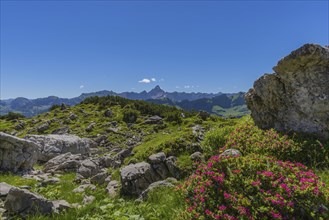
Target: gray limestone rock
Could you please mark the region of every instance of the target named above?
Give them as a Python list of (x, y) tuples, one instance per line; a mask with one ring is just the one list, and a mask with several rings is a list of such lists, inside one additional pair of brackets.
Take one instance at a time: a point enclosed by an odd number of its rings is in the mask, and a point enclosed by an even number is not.
[(0, 133), (0, 171), (19, 172), (23, 172), (28, 171), (32, 169), (37, 160), (37, 154), (38, 146), (34, 143), (28, 140), (26, 140), (1, 132)]
[(73, 135), (58, 135), (52, 134), (50, 135), (30, 135), (24, 138), (34, 142), (39, 146), (38, 157), (38, 161), (46, 162), (51, 159), (61, 154), (69, 152), (73, 154), (77, 154), (88, 155), (91, 147), (95, 147), (95, 143), (91, 140), (87, 138), (81, 138), (77, 136)]
[(225, 157), (231, 156), (232, 157), (241, 156), (241, 152), (235, 149), (228, 149), (226, 150), (222, 153), (219, 155)]
[(25, 216), (29, 214), (37, 214), (35, 213), (44, 214), (51, 214), (53, 211), (53, 203), (50, 201), (39, 195), (32, 193), (29, 191), (25, 189), (21, 189), (14, 187), (12, 188), (11, 188), (6, 198), (4, 207), (9, 213), (16, 214), (23, 216)]
[(253, 88), (248, 91), (245, 96), (246, 103), (251, 111), (251, 115), (257, 126), (263, 129), (273, 128), (280, 131), (293, 131), (314, 134), (321, 138), (325, 139), (329, 139), (329, 48), (314, 44), (306, 44), (279, 61), (277, 65), (273, 69), (275, 73), (271, 74), (266, 74), (255, 81)]
[(128, 165), (120, 170), (122, 189), (123, 194), (138, 196), (141, 193), (152, 183), (158, 180), (160, 180), (159, 176), (155, 173), (150, 164), (149, 164), (145, 162), (140, 162), (140, 163)]
[(119, 189), (120, 185), (118, 181), (114, 180), (112, 181), (110, 181), (107, 186), (106, 189), (107, 192), (110, 197), (112, 198), (116, 197), (119, 193)]
[(83, 156), (80, 154), (73, 154), (69, 152), (64, 154), (63, 154), (49, 160), (44, 166), (44, 172), (53, 173), (61, 173), (72, 172), (76, 172), (80, 166), (83, 159)]

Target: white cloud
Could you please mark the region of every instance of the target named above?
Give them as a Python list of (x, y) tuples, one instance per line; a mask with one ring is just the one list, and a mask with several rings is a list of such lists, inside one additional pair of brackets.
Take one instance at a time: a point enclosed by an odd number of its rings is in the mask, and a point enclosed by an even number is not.
[(189, 89), (191, 87), (189, 85), (185, 85), (184, 87), (185, 89)]
[(159, 81), (159, 82), (163, 82), (164, 80), (162, 77)]
[(179, 86), (174, 87), (177, 89), (181, 87)]
[(151, 81), (155, 82), (157, 80), (155, 78), (151, 78)]
[(78, 88), (83, 89), (84, 87), (84, 85), (80, 85), (80, 87)]
[(149, 79), (145, 78), (139, 81), (137, 82), (142, 83), (150, 83), (152, 81)]

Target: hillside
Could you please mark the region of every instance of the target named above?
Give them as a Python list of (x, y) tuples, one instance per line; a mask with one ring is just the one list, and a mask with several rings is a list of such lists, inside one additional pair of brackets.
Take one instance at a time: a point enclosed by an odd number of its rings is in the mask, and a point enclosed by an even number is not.
[[(89, 156), (81, 162), (96, 161), (101, 167), (101, 161), (108, 161), (109, 165), (99, 171), (100, 173), (86, 179), (81, 179), (81, 167), (73, 172), (56, 172), (55, 177), (47, 171), (50, 161), (46, 162), (39, 161), (34, 167), (35, 171), (28, 175), (20, 176), (9, 174), (0, 174), (1, 180), (9, 184), (20, 187), (24, 185), (28, 187), (32, 193), (40, 194), (50, 201), (65, 200), (71, 204), (67, 211), (47, 216), (41, 214), (29, 215), (27, 219), (191, 219), (191, 214), (188, 210), (188, 202), (184, 204), (184, 190), (189, 190), (183, 181), (192, 181), (190, 187), (194, 186), (193, 180), (187, 180), (188, 176), (197, 168), (197, 164), (220, 152), (233, 147), (246, 154), (244, 164), (255, 159), (247, 155), (255, 153), (277, 157), (305, 163), (310, 166), (321, 168), (317, 173), (321, 176), (321, 180), (329, 183), (328, 173), (325, 169), (328, 164), (327, 159), (329, 142), (320, 142), (312, 137), (300, 136), (288, 136), (272, 131), (263, 131), (257, 128), (249, 117), (238, 119), (224, 119), (218, 116), (201, 113), (191, 113), (169, 106), (109, 96), (110, 97), (92, 97), (75, 106), (56, 106), (50, 111), (31, 118), (15, 119), (11, 120), (1, 119), (0, 131), (33, 140), (39, 135), (37, 139), (49, 134), (58, 134), (62, 135), (73, 134), (95, 142), (91, 146)], [(162, 155), (168, 158), (176, 158), (174, 175), (178, 180), (170, 178), (160, 181), (164, 186), (158, 186), (140, 201), (135, 201), (136, 197), (132, 188), (127, 188), (125, 184), (138, 184), (141, 188), (147, 179), (141, 179), (141, 182), (129, 182), (124, 175), (124, 170), (150, 163), (161, 175), (169, 176), (162, 163), (157, 162)], [(183, 191), (173, 190), (174, 186), (182, 187)], [(141, 178), (151, 178), (152, 174), (148, 177), (141, 173)], [(15, 200), (15, 205), (20, 204), (19, 200)], [(83, 191), (83, 187), (93, 187)], [(128, 172), (140, 172), (131, 170)], [(263, 156), (258, 158), (264, 160)], [(105, 176), (109, 181), (105, 181)]]
[[(132, 92), (127, 92), (117, 93), (105, 90), (91, 93), (84, 93), (77, 97), (68, 99), (69, 98), (61, 98), (54, 96), (50, 96), (45, 98), (29, 99), (21, 97), (8, 100), (0, 100), (0, 115), (6, 114), (9, 112), (17, 112), (29, 117), (48, 111), (51, 106), (56, 105), (65, 104), (71, 106), (78, 104), (88, 97), (97, 96), (101, 97), (106, 96), (117, 96), (134, 100), (144, 100), (160, 104), (165, 104), (179, 107), (185, 110), (194, 110), (198, 111), (202, 110), (219, 115), (226, 116), (242, 116), (249, 113), (246, 107), (243, 97), (244, 93), (228, 94), (223, 94), (219, 93), (215, 94), (199, 93), (171, 92), (166, 92), (157, 86), (148, 92), (144, 91), (140, 93)], [(237, 95), (239, 102), (235, 101)], [(205, 103), (209, 103), (206, 106)]]

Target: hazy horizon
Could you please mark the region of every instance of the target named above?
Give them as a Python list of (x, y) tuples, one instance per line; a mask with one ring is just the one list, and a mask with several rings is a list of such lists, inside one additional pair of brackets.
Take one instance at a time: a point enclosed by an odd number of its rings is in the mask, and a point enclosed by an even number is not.
[(77, 97), (82, 93), (96, 92), (103, 90), (112, 90), (116, 92), (135, 92), (148, 91), (158, 84), (165, 91), (216, 93), (231, 93), (248, 90), (256, 79), (265, 73), (273, 73), (272, 68), (282, 58), (306, 43), (315, 43), (328, 46), (329, 6), (328, 1), (173, 1), (26, 1), (6, 1), (1, 1), (1, 81), (0, 100), (23, 97), (31, 99), (52, 96), (67, 98)]

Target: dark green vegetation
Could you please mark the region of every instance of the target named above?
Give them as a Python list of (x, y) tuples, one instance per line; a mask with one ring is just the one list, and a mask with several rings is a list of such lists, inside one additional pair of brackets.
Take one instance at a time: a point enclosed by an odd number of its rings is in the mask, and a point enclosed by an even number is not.
[[(319, 212), (310, 212), (308, 207), (316, 207), (320, 202), (326, 206), (324, 199), (328, 198), (329, 171), (329, 143), (304, 135), (278, 133), (273, 130), (264, 131), (257, 128), (249, 116), (238, 119), (226, 119), (213, 115), (209, 115), (196, 112), (190, 113), (170, 106), (158, 105), (142, 101), (133, 101), (118, 97), (92, 97), (73, 107), (62, 105), (54, 106), (51, 111), (31, 118), (12, 119), (8, 118), (0, 119), (0, 130), (23, 137), (28, 134), (48, 134), (55, 133), (64, 128), (71, 134), (91, 138), (96, 141), (100, 136), (105, 136), (106, 141), (98, 146), (100, 152), (106, 153), (110, 147), (126, 148), (128, 143), (134, 142), (133, 155), (125, 159), (124, 164), (146, 160), (151, 154), (162, 151), (169, 155), (178, 156), (178, 165), (184, 172), (184, 178), (179, 181), (179, 185), (191, 187), (178, 187), (174, 189), (165, 188), (153, 191), (145, 202), (138, 202), (131, 198), (117, 197), (112, 199), (108, 197), (105, 191), (105, 185), (98, 186), (95, 191), (87, 190), (84, 195), (92, 195), (96, 198), (92, 203), (81, 208), (74, 208), (58, 215), (48, 216), (31, 216), (27, 219), (117, 219), (121, 220), (138, 219), (190, 219), (195, 217), (199, 219), (212, 219), (210, 215), (205, 216), (204, 207), (210, 207), (219, 206), (233, 203), (223, 196), (219, 197), (214, 196), (217, 191), (200, 181), (201, 185), (197, 183), (189, 184), (193, 181), (189, 177), (200, 164), (204, 171), (213, 171), (219, 175), (223, 171), (226, 176), (223, 187), (231, 196), (238, 192), (237, 202), (226, 211), (233, 216), (241, 216), (245, 210), (239, 206), (255, 208), (250, 211), (259, 210), (263, 219), (281, 215), (277, 209), (271, 209), (270, 205), (264, 202), (264, 198), (273, 198), (269, 195), (264, 196), (259, 188), (252, 188), (258, 186), (257, 175), (263, 175), (260, 171), (270, 171), (279, 180), (278, 173), (282, 173), (293, 180), (287, 187), (297, 186), (300, 191), (289, 198), (289, 202), (298, 202), (308, 212), (302, 217), (319, 215)], [(32, 191), (39, 193), (49, 199), (64, 199), (72, 203), (81, 202), (84, 194), (71, 192), (79, 185), (73, 182), (75, 175), (69, 173), (60, 177), (60, 182), (43, 187), (37, 186), (37, 182), (12, 175), (0, 175), (1, 181), (14, 185), (28, 185), (32, 187)], [(326, 186), (319, 185), (318, 189), (321, 195), (316, 197), (309, 191), (301, 192), (303, 188), (301, 177), (297, 177), (296, 172), (307, 172), (308, 179), (325, 182)], [(207, 195), (207, 206), (200, 206), (200, 209), (191, 209), (190, 200), (186, 200), (186, 196), (197, 190), (198, 193), (202, 185)], [(221, 160), (214, 156), (229, 148), (241, 150), (242, 156), (237, 158)], [(271, 173), (264, 173), (264, 178), (259, 181), (273, 192), (281, 193), (287, 188), (279, 183), (276, 187), (267, 182), (266, 175)], [(194, 164), (189, 156), (196, 151), (201, 151), (209, 161), (204, 163)], [(292, 171), (288, 168), (291, 163), (276, 164), (277, 159), (303, 163), (308, 169), (301, 165)], [(153, 124), (146, 123), (149, 117), (157, 115), (163, 118), (162, 122)], [(119, 169), (108, 169), (113, 179), (120, 180)], [(193, 132), (195, 125), (200, 125), (203, 129), (202, 134)], [(49, 126), (46, 130), (41, 131), (37, 129), (46, 122)], [(299, 212), (293, 207), (284, 210), (288, 213)], [(201, 176), (205, 183), (211, 176)], [(95, 123), (92, 129), (87, 129), (92, 122)], [(317, 185), (313, 184), (310, 190), (314, 190)], [(214, 163), (207, 169), (210, 161)], [(254, 171), (253, 177), (248, 174)], [(319, 176), (313, 176), (313, 171)], [(248, 190), (242, 192), (243, 187)]]
[(245, 104), (243, 97), (244, 93), (226, 94), (217, 93), (219, 94), (196, 93), (174, 92), (171, 93), (163, 91), (158, 85), (155, 88), (148, 92), (144, 91), (140, 93), (130, 92), (116, 93), (112, 91), (102, 91), (90, 93), (84, 93), (77, 97), (69, 99), (65, 98), (59, 98), (55, 96), (51, 96), (44, 98), (32, 99), (28, 99), (20, 97), (15, 99), (4, 100), (0, 100), (0, 115), (6, 114), (9, 112), (17, 112), (29, 117), (48, 111), (53, 105), (59, 105), (63, 104), (72, 106), (77, 104), (89, 97), (97, 96), (101, 97), (106, 96), (118, 96), (135, 100), (145, 100), (149, 102), (179, 107), (185, 110), (193, 110), (198, 111), (202, 110), (211, 113), (228, 117), (239, 117), (248, 114), (249, 112)]

